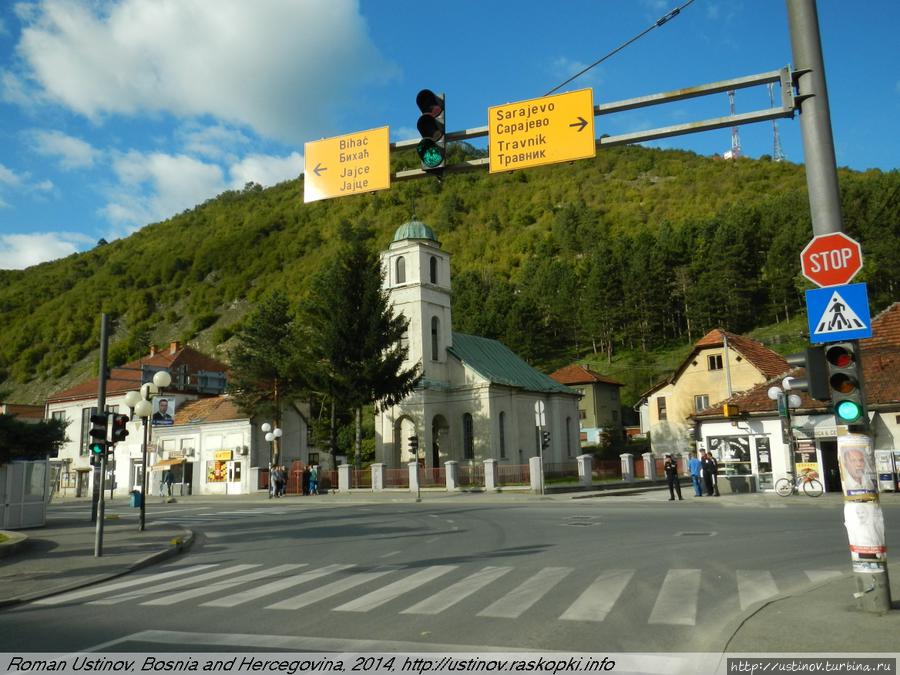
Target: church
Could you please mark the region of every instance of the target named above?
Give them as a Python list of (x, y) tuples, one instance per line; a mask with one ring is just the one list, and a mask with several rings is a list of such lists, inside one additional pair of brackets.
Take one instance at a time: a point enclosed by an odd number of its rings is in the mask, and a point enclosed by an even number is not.
[[(399, 404), (375, 414), (376, 461), (396, 469), (415, 459), (410, 449), (410, 438), (416, 437), (419, 457), (427, 468), (440, 468), (447, 460), (479, 464), (489, 458), (505, 464), (524, 464), (542, 452), (545, 464), (562, 463), (580, 454), (578, 392), (539, 372), (497, 340), (453, 332), (451, 312), (451, 259), (427, 224), (415, 219), (400, 226), (387, 250), (382, 252), (383, 284), (395, 312), (404, 315), (410, 324), (403, 340), (409, 351), (404, 368), (419, 362), (423, 378), (414, 392)], [(550, 442), (542, 451), (542, 437)]]

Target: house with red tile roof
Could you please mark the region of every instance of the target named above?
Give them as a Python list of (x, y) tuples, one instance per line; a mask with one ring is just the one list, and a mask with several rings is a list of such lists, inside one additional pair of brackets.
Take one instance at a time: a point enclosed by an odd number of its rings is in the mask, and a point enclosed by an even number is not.
[[(146, 429), (148, 456), (147, 464), (149, 491), (155, 493), (165, 472), (171, 470), (176, 480), (175, 491), (188, 494), (235, 494), (256, 492), (260, 473), (268, 470), (272, 448), (259, 428), (263, 421), (254, 420), (240, 411), (229, 397), (221, 394), (227, 375), (227, 365), (192, 348), (173, 341), (165, 351), (152, 348), (149, 355), (109, 370), (106, 382), (106, 412), (130, 414), (124, 398), (128, 392), (138, 390), (159, 371), (168, 371), (172, 378), (171, 385), (152, 398), (154, 418)], [(67, 442), (61, 447), (57, 460), (60, 489), (79, 495), (89, 494), (93, 478), (88, 448), (91, 417), (97, 410), (99, 378), (93, 378), (49, 396), (45, 405), (46, 417), (67, 421)], [(140, 419), (128, 423), (129, 436), (116, 445), (105, 486), (122, 497), (141, 487), (143, 464), (142, 442), (145, 432)], [(296, 406), (288, 406), (280, 423), (284, 435), (280, 440), (282, 464), (297, 459), (309, 460), (308, 436), (305, 411)], [(166, 413), (171, 419), (160, 419), (160, 412)]]
[[(776, 400), (769, 397), (769, 388), (782, 388), (784, 377), (806, 377), (803, 368), (794, 368), (694, 414), (700, 445), (717, 456), (720, 462), (720, 488), (771, 490), (775, 481), (799, 464), (817, 471), (826, 491), (840, 492), (842, 488), (837, 456), (837, 435), (839, 430), (829, 403), (811, 399), (806, 392), (790, 392), (799, 397), (799, 405), (789, 408), (789, 417), (779, 416)], [(900, 315), (900, 301), (890, 306), (872, 320), (872, 338), (860, 340), (862, 367), (867, 408), (876, 451), (887, 451), (900, 457)], [(736, 405), (740, 412), (737, 419), (724, 417), (724, 404)], [(792, 454), (788, 429), (797, 443)], [(896, 479), (892, 489), (897, 489)]]
[(621, 416), (621, 405), (619, 391), (623, 384), (609, 377), (596, 372), (586, 364), (570, 364), (550, 374), (552, 379), (577, 391), (581, 396), (578, 406), (580, 437), (581, 445), (595, 445), (601, 442), (601, 434), (608, 433), (613, 439), (622, 439), (624, 434)]
[(668, 452), (684, 454), (694, 446), (693, 437), (694, 422), (691, 415), (732, 396), (737, 392), (743, 392), (790, 369), (784, 358), (755, 340), (720, 329), (714, 329), (697, 341), (691, 352), (672, 375), (642, 394), (638, 407), (641, 417), (642, 431), (650, 434), (652, 451), (657, 454)]

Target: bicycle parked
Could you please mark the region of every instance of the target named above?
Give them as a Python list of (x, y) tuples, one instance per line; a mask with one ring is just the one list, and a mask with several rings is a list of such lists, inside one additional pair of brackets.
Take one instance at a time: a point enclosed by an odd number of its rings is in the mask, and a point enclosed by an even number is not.
[[(808, 471), (800, 474), (795, 479), (787, 477), (783, 477), (777, 480), (775, 484), (775, 492), (782, 497), (786, 497), (802, 490), (803, 494), (810, 497), (818, 497), (822, 495), (824, 491), (823, 484), (818, 479), (818, 474), (814, 471)], [(793, 476), (793, 472), (789, 471), (787, 476)]]

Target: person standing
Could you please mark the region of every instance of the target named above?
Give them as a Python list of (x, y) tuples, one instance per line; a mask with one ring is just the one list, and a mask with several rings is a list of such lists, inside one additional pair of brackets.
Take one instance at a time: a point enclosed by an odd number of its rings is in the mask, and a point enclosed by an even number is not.
[(678, 474), (677, 462), (673, 458), (671, 454), (665, 454), (664, 470), (670, 496), (669, 500), (674, 501), (676, 492), (678, 500), (683, 500)]
[(312, 495), (318, 495), (318, 465), (313, 465), (310, 470), (309, 487), (309, 493)]
[(174, 476), (171, 470), (165, 471), (164, 479), (164, 483), (166, 487), (167, 494), (170, 498), (172, 495), (172, 487), (174, 483)]
[(704, 483), (706, 488), (707, 496), (720, 496), (717, 484), (718, 465), (716, 460), (711, 453), (707, 451), (702, 460), (702, 468)]
[(688, 466), (694, 491), (696, 497), (702, 497), (701, 478), (701, 470), (702, 464), (695, 451), (691, 451)]

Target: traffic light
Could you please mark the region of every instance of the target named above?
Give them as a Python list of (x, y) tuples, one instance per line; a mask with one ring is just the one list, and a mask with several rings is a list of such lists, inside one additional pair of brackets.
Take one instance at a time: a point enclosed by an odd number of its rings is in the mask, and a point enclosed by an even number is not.
[(542, 449), (548, 449), (550, 446), (550, 432), (546, 430), (541, 432), (541, 445)]
[(807, 391), (812, 399), (822, 401), (828, 401), (832, 397), (829, 385), (829, 370), (825, 355), (825, 348), (821, 346), (811, 346), (801, 353), (789, 355), (786, 359), (789, 364), (796, 367), (803, 367), (806, 372), (806, 378), (791, 378), (791, 390)]
[(91, 455), (102, 456), (105, 452), (108, 438), (111, 431), (110, 422), (111, 415), (97, 413), (92, 415), (90, 419), (92, 427), (89, 433), (91, 439), (89, 447)]
[(127, 424), (129, 420), (129, 416), (124, 414), (114, 414), (112, 417), (112, 434), (111, 438), (113, 444), (120, 442), (125, 441), (129, 433), (127, 429)]
[(868, 417), (866, 413), (861, 364), (859, 356), (859, 347), (856, 341), (829, 344), (824, 351), (828, 369), (828, 383), (836, 423), (840, 425), (868, 425)]
[(441, 174), (445, 165), (446, 155), (445, 114), (445, 102), (443, 94), (438, 95), (428, 89), (423, 89), (417, 95), (416, 102), (421, 114), (417, 123), (417, 128), (422, 137), (417, 147), (417, 153), (420, 159), (422, 169), (428, 172)]
[(409, 446), (409, 453), (414, 457), (418, 457), (418, 452), (419, 442), (417, 436), (411, 436), (408, 438)]

